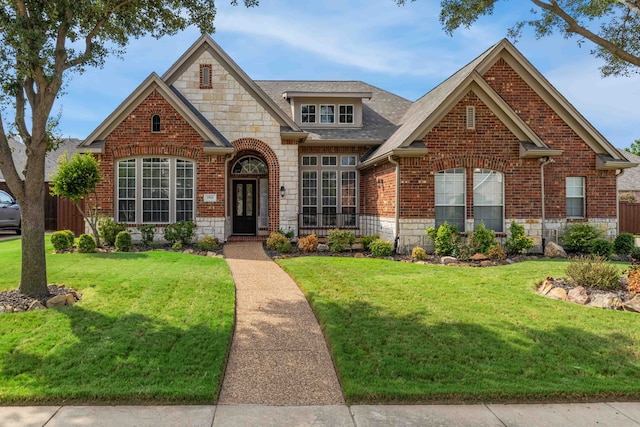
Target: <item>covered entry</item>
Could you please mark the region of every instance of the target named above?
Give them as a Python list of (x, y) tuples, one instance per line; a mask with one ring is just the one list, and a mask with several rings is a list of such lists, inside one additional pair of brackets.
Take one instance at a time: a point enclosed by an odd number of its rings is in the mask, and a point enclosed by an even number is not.
[(268, 229), (268, 169), (264, 161), (255, 155), (248, 155), (241, 158), (234, 163), (231, 172), (232, 215), (233, 235), (257, 235), (260, 229)]

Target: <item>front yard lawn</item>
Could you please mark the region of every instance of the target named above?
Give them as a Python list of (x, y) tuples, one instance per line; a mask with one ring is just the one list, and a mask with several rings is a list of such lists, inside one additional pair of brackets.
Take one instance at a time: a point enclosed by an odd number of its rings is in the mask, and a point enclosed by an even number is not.
[[(49, 283), (64, 284), (81, 292), (84, 298), (74, 306), (22, 313), (0, 314), (0, 403), (148, 403), (216, 403), (233, 328), (234, 304), (234, 285), (225, 260), (161, 251), (139, 253), (79, 254), (52, 254), (47, 256)], [(19, 284), (20, 256), (20, 240), (0, 242), (0, 258), (2, 262), (0, 290), (15, 289)]]
[(484, 402), (631, 399), (640, 399), (640, 314), (598, 309), (548, 299), (534, 293), (534, 284), (548, 276), (563, 277), (566, 261), (529, 261), (501, 267), (479, 268), (409, 264), (384, 260), (331, 257), (298, 257), (278, 261), (285, 270), (294, 277), (308, 297), (325, 331), (348, 402)]

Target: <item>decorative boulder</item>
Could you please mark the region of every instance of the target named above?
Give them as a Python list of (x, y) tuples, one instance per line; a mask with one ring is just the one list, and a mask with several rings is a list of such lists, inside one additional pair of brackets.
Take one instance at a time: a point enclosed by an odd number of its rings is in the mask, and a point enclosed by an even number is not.
[(326, 244), (318, 244), (317, 250), (319, 251), (317, 252), (325, 252), (329, 251), (329, 246)]
[(591, 300), (588, 304), (590, 306), (607, 309), (618, 309), (622, 304), (620, 298), (616, 295), (612, 293), (592, 293)]
[(639, 294), (635, 296), (630, 300), (625, 302), (622, 306), (623, 310), (633, 312), (640, 313), (640, 294)]
[(441, 263), (445, 265), (454, 264), (458, 262), (458, 259), (454, 257), (450, 256), (445, 256), (441, 258)]
[(564, 249), (559, 245), (553, 242), (548, 242), (545, 247), (544, 251), (544, 255), (545, 257), (554, 258), (567, 258), (567, 255)]
[(49, 308), (61, 307), (65, 305), (66, 303), (66, 295), (56, 295), (46, 301), (46, 307)]
[(585, 288), (581, 286), (577, 286), (576, 288), (571, 289), (568, 293), (567, 297), (568, 301), (583, 305), (589, 301), (589, 297)]
[(485, 255), (481, 253), (475, 253), (470, 259), (474, 261), (485, 261), (490, 259)]
[(552, 289), (545, 295), (550, 298), (559, 300), (563, 300), (563, 301), (567, 299), (567, 293), (565, 289), (558, 287)]
[(539, 288), (538, 291), (541, 295), (547, 295), (554, 287), (553, 278), (551, 277), (547, 277), (543, 282)]

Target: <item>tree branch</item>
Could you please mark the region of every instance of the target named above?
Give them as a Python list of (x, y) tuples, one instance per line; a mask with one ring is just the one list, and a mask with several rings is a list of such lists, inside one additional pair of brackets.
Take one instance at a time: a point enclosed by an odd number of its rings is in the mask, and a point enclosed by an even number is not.
[(23, 200), (25, 196), (24, 184), (16, 169), (12, 153), (4, 127), (2, 115), (0, 112), (0, 163), (4, 178), (13, 194), (18, 200)]

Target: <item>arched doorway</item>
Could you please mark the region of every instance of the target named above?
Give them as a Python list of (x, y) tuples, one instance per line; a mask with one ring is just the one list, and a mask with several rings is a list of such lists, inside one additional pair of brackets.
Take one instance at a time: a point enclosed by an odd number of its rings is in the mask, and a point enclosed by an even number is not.
[(234, 235), (257, 235), (259, 228), (268, 228), (268, 168), (265, 161), (256, 154), (251, 153), (240, 156), (233, 164), (231, 168), (232, 231)]

